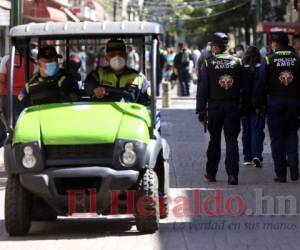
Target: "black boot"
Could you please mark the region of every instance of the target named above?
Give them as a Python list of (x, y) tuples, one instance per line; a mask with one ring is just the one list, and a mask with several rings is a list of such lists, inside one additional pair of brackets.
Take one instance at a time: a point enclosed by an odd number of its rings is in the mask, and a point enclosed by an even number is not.
[(209, 181), (207, 182), (216, 182), (216, 177), (211, 175), (205, 174), (205, 178)]
[(231, 185), (238, 185), (238, 176), (229, 175), (228, 178), (228, 184)]
[(279, 177), (274, 178), (274, 182), (281, 183), (286, 183), (286, 177), (282, 176), (277, 176)]
[(290, 169), (290, 179), (293, 181), (295, 181), (299, 179), (299, 170), (298, 165), (293, 163), (289, 163)]

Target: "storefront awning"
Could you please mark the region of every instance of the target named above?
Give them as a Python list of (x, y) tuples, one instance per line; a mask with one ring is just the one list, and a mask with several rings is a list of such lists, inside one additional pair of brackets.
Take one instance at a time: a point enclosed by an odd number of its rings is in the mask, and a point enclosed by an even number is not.
[(46, 8), (50, 18), (52, 21), (63, 22), (69, 21), (68, 20), (68, 19), (66, 15), (63, 11), (50, 7), (47, 6)]
[(68, 2), (70, 1), (66, 0), (47, 0), (57, 5), (64, 7), (70, 7), (70, 4)]
[(0, 6), (0, 26), (9, 26), (10, 24), (10, 11), (7, 9), (1, 8)]
[(64, 11), (71, 21), (78, 22), (80, 22), (80, 19), (76, 16), (67, 8), (62, 8), (63, 12)]
[(298, 23), (274, 23), (262, 22), (257, 24), (257, 32), (267, 33), (279, 31), (283, 31), (288, 33), (291, 34), (300, 33), (300, 24)]
[(31, 20), (35, 22), (45, 22), (49, 21), (60, 22), (64, 22), (68, 21), (68, 19), (66, 13), (58, 9), (53, 8), (48, 6), (45, 6), (45, 8), (36, 8), (38, 9), (34, 11), (35, 13), (35, 15), (27, 15), (27, 13), (24, 13), (24, 18), (27, 19)]

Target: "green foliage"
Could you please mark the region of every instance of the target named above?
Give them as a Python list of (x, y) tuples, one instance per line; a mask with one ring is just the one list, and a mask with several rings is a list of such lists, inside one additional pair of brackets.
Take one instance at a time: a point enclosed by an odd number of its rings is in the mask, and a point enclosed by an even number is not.
[[(250, 6), (250, 2), (246, 4), (239, 8), (234, 8), (248, 1), (234, 0), (224, 4), (220, 4), (216, 6), (198, 8), (194, 11), (189, 20), (185, 21), (185, 26), (187, 40), (191, 43), (197, 44), (201, 46), (201, 47), (205, 45), (209, 35), (215, 32), (220, 31), (227, 33), (232, 31), (232, 27), (243, 27), (246, 21), (252, 21), (252, 15), (249, 15)], [(207, 5), (209, 6), (209, 0)]]
[[(179, 19), (184, 23), (184, 31), (186, 36), (186, 40), (191, 44), (196, 44), (202, 46), (206, 45), (207, 36), (218, 31), (227, 32), (231, 32), (235, 29), (242, 29), (249, 30), (249, 28), (255, 29), (256, 25), (256, 19), (258, 8), (251, 5), (251, 0), (232, 0), (221, 4), (215, 5), (215, 0), (198, 1), (206, 3), (205, 7), (194, 6), (195, 0), (189, 0), (185, 1), (181, 0), (167, 0), (166, 2), (170, 3), (172, 10), (165, 14), (163, 18), (163, 24), (170, 35), (177, 36)], [(281, 1), (281, 5), (272, 8), (270, 0), (261, 0), (262, 8), (262, 12), (261, 21), (283, 21), (286, 11), (286, 7), (288, 0)], [(182, 4), (183, 2), (187, 7), (183, 9), (178, 7), (178, 4)]]

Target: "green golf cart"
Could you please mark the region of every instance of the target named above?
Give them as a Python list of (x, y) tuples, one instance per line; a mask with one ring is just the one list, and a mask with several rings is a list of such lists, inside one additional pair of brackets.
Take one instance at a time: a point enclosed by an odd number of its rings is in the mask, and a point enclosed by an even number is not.
[[(8, 119), (9, 129), (4, 151), (5, 168), (8, 176), (5, 198), (5, 223), (7, 232), (11, 235), (24, 235), (29, 232), (32, 221), (39, 220), (45, 221), (56, 220), (58, 216), (69, 216), (80, 213), (92, 213), (97, 215), (124, 214), (134, 214), (137, 229), (143, 233), (154, 233), (159, 227), (159, 219), (168, 216), (169, 166), (169, 144), (160, 136), (160, 121), (156, 107), (156, 89), (159, 43), (159, 36), (163, 33), (160, 24), (145, 22), (87, 22), (79, 23), (67, 22), (65, 23), (33, 23), (13, 27), (10, 32), (12, 45), (10, 55), (11, 62), (15, 62), (15, 56), (25, 56), (25, 78), (29, 81), (29, 63), (31, 59), (30, 45), (33, 40), (38, 46), (53, 45), (63, 57), (62, 67), (69, 72), (71, 54), (83, 47), (92, 48), (95, 53), (104, 47), (108, 39), (115, 38), (123, 39), (127, 45), (134, 45), (140, 53), (140, 71), (144, 73), (151, 83), (151, 101), (149, 106), (142, 105), (129, 98), (125, 90), (115, 88), (115, 93), (121, 97), (118, 101), (98, 101), (83, 95), (75, 102), (53, 103), (26, 107), (19, 116), (15, 124), (12, 115)], [(11, 63), (9, 73), (9, 107), (11, 115), (14, 108), (12, 97), (15, 65)], [(81, 86), (84, 79), (80, 79), (77, 83)]]

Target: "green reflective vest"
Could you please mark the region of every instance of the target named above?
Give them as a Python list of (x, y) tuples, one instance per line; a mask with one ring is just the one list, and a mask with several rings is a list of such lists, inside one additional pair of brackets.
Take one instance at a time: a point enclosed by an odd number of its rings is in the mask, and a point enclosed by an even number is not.
[(102, 85), (115, 88), (124, 88), (128, 85), (134, 85), (138, 86), (138, 89), (141, 90), (143, 85), (143, 81), (142, 77), (138, 72), (128, 69), (126, 69), (125, 73), (119, 76), (116, 75), (111, 69), (107, 68), (99, 68), (94, 74), (93, 72), (93, 77), (98, 81), (100, 85)]

